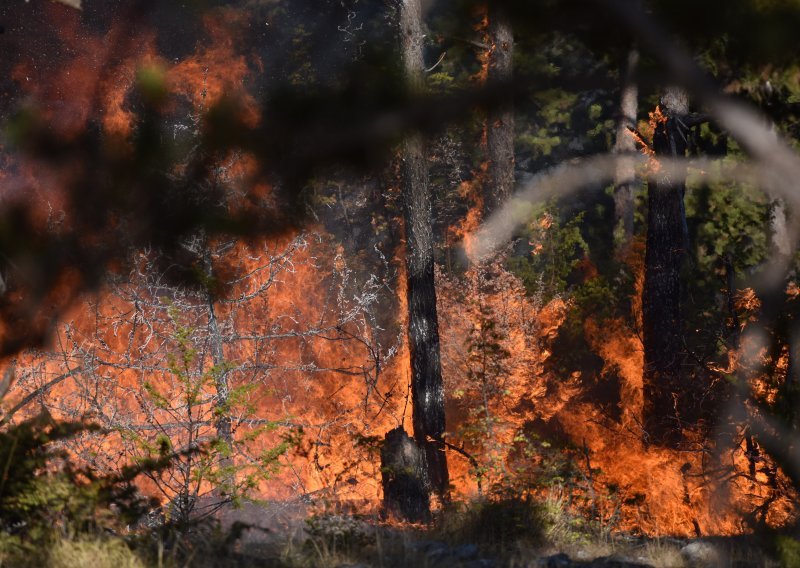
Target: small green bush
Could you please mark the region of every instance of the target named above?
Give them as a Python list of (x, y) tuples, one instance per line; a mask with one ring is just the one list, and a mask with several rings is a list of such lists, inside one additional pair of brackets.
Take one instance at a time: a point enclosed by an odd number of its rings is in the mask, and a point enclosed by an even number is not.
[(782, 568), (800, 568), (800, 541), (787, 536), (778, 537), (776, 544)]
[(61, 443), (96, 427), (78, 422), (57, 422), (44, 413), (34, 418), (11, 426), (0, 433), (0, 512), (0, 529), (7, 537), (14, 536), (31, 543), (43, 543), (80, 533), (89, 533), (134, 521), (147, 506), (128, 478), (98, 478), (91, 471), (75, 468), (70, 462), (68, 454), (59, 448)]
[(92, 538), (105, 532), (117, 531), (131, 523), (141, 515), (148, 503), (130, 481), (142, 470), (132, 470), (119, 477), (98, 477), (90, 470), (75, 468), (63, 444), (83, 432), (97, 430), (93, 426), (79, 422), (58, 422), (45, 412), (36, 417), (11, 425), (0, 431), (0, 564), (17, 566), (38, 566), (50, 564), (49, 552), (73, 539)]

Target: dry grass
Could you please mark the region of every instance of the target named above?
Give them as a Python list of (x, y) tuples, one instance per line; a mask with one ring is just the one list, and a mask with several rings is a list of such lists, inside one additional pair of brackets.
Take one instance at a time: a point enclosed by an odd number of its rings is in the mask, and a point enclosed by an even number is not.
[(676, 544), (659, 539), (655, 539), (646, 543), (642, 554), (648, 563), (654, 566), (654, 568), (686, 568), (686, 563), (680, 551), (681, 547)]
[(546, 510), (540, 503), (528, 498), (507, 498), (503, 499), (475, 501), (455, 509), (444, 511), (440, 518), (436, 531), (441, 539), (456, 544), (466, 543), (478, 545), (488, 549), (505, 550), (522, 546), (540, 546), (545, 540), (545, 535), (548, 522)]
[(544, 500), (543, 507), (546, 541), (559, 550), (573, 549), (597, 543), (599, 539), (590, 538), (589, 534), (584, 529), (585, 520), (576, 517), (569, 511), (563, 491), (551, 490)]
[(49, 565), (53, 568), (72, 568), (82, 566), (90, 566), (94, 568), (145, 568), (144, 564), (128, 547), (122, 540), (97, 540), (77, 541), (61, 540), (51, 549)]
[[(100, 568), (176, 568), (186, 566), (201, 568), (252, 568), (266, 566), (285, 568), (336, 568), (344, 566), (372, 566), (384, 568), (456, 568), (468, 565), (478, 558), (491, 559), (497, 567), (519, 568), (529, 566), (533, 560), (564, 552), (573, 560), (588, 563), (599, 558), (642, 563), (658, 568), (690, 568), (680, 552), (685, 541), (669, 538), (649, 540), (611, 537), (604, 532), (590, 531), (567, 511), (563, 501), (554, 496), (544, 503), (522, 500), (505, 500), (464, 503), (442, 512), (438, 526), (388, 526), (371, 519), (338, 514), (318, 515), (292, 525), (292, 529), (260, 534), (264, 538), (240, 539), (225, 529), (186, 534), (186, 541), (137, 539), (136, 556), (123, 539), (89, 537), (83, 540), (64, 540), (27, 556), (16, 549), (0, 546), (0, 566), (51, 566), (58, 568), (89, 566)], [(759, 568), (793, 567), (800, 545), (795, 539), (778, 539), (778, 554), (783, 562), (768, 559), (764, 553), (768, 540), (742, 537), (734, 539), (708, 539), (726, 561), (720, 567), (745, 566)], [(465, 548), (473, 551), (464, 555)]]

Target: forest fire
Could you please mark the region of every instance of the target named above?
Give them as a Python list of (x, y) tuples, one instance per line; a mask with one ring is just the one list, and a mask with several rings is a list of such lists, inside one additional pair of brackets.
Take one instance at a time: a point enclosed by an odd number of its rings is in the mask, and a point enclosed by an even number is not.
[[(0, 179), (5, 203), (24, 210), (22, 228), (47, 237), (6, 253), (2, 273), (3, 310), (15, 316), (2, 322), (7, 374), (1, 426), (10, 429), (45, 412), (51, 421), (93, 425), (53, 444), (89, 478), (124, 478), (136, 466), (135, 485), (171, 516), (187, 520), (250, 500), (299, 504), (372, 517), (393, 528), (448, 515), (452, 504), (534, 500), (553, 506), (587, 532), (640, 537), (723, 537), (796, 526), (798, 489), (790, 460), (765, 441), (793, 431), (797, 355), (792, 325), (797, 286), (790, 271), (777, 295), (747, 280), (768, 264), (778, 202), (770, 196), (671, 177), (660, 170), (659, 159), (681, 159), (705, 145), (728, 160), (745, 160), (724, 133), (667, 88), (673, 106), (656, 105), (647, 122), (628, 124), (607, 108), (619, 93), (606, 87), (577, 95), (560, 58), (601, 68), (572, 32), (542, 37), (541, 53), (524, 44), (514, 63), (545, 83), (565, 72), (565, 85), (498, 97), (492, 89), (508, 80), (515, 39), (506, 10), (476, 4), (462, 22), (442, 24), (446, 11), (399, 13), (402, 77), (411, 85), (427, 81), (431, 97), (450, 97), (460, 83), (486, 90), (490, 108), (398, 141), (410, 128), (400, 128), (378, 169), (374, 157), (297, 173), (291, 149), (275, 159), (290, 173), (270, 171), (258, 134), (289, 135), (269, 121), (270, 104), (300, 85), (304, 99), (285, 113), (314, 114), (313, 96), (341, 88), (367, 110), (381, 110), (369, 92), (334, 74), (340, 58), (360, 70), (384, 48), (357, 6), (335, 8), (337, 49), (324, 49), (302, 8), (242, 2), (196, 12), (173, 7), (125, 22), (123, 8), (76, 9), (59, 1), (42, 2), (18, 18), (40, 34), (8, 61), (0, 115), (17, 119), (0, 145)], [(637, 203), (638, 179), (626, 199), (619, 183), (537, 204), (521, 230), (493, 256), (471, 264), (481, 226), (510, 197), (515, 179), (607, 144), (617, 117), (623, 134), (648, 156), (648, 195)], [(481, 39), (433, 56), (413, 47), (424, 16), (446, 31), (458, 24)], [(398, 428), (407, 434), (408, 472), (390, 465), (389, 433)], [(367, 135), (406, 116), (392, 109), (362, 129)], [(399, 488), (418, 498), (419, 516), (391, 500)], [(16, 331), (26, 317), (35, 334)], [(219, 135), (220, 115), (232, 130)], [(627, 226), (618, 210), (630, 207)]]

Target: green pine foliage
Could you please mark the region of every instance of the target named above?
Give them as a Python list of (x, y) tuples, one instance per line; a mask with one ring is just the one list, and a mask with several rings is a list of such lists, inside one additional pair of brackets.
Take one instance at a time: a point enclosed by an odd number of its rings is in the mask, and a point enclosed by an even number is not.
[(508, 264), (512, 272), (522, 279), (529, 294), (535, 297), (541, 297), (545, 302), (557, 296), (566, 294), (570, 287), (571, 279), (589, 250), (581, 231), (584, 214), (580, 213), (570, 219), (563, 220), (553, 205), (545, 207), (537, 214), (532, 215), (532, 220), (526, 227), (520, 239), (516, 254), (509, 259)]

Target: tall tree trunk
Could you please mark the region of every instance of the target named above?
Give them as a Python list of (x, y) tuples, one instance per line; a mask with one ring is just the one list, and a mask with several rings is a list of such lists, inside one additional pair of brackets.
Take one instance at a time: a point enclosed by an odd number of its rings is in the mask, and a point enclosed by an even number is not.
[(773, 258), (777, 257), (782, 260), (787, 259), (793, 254), (793, 246), (789, 227), (787, 209), (785, 202), (782, 198), (776, 198), (772, 204), (770, 212), (770, 253)]
[[(408, 335), (411, 361), (412, 385), (412, 409), (415, 441), (425, 450), (426, 475), (431, 489), (441, 496), (446, 496), (449, 482), (444, 442), (445, 423), (444, 396), (440, 357), (440, 345), (434, 276), (432, 198), (428, 184), (428, 172), (424, 142), (418, 134), (407, 138), (403, 146), (402, 169), (402, 188), (406, 237), (406, 259), (408, 306)], [(422, 43), (422, 14), (419, 0), (402, 0), (400, 6), (400, 29), (403, 58), (407, 79), (412, 89), (419, 92), (422, 86), (424, 70)]]
[[(779, 323), (777, 327), (782, 330), (783, 338), (786, 343), (787, 353), (787, 366), (785, 382), (782, 387), (781, 402), (788, 418), (787, 425), (793, 429), (799, 428), (798, 417), (800, 394), (800, 331), (790, 311), (779, 316)], [(770, 252), (771, 260), (767, 270), (771, 271), (774, 279), (785, 278), (794, 250), (793, 237), (795, 233), (790, 229), (791, 221), (785, 201), (781, 198), (776, 198), (771, 205), (769, 222), (770, 228)]]
[[(682, 329), (681, 300), (682, 283), (681, 272), (687, 252), (688, 238), (684, 205), (685, 182), (663, 176), (649, 184), (648, 218), (643, 299), (644, 381), (644, 427), (650, 443), (673, 446), (680, 442), (682, 425), (691, 421), (691, 390), (683, 374), (685, 353)], [(658, 122), (654, 133), (653, 146), (657, 158), (684, 157), (687, 147), (687, 133), (682, 122), (688, 113), (687, 95), (682, 89), (671, 88), (663, 95), (659, 108), (663, 116)]]
[[(488, 190), (484, 192), (484, 217), (496, 209), (512, 194), (514, 186), (514, 166), (515, 162), (514, 147), (514, 119), (513, 98), (503, 101), (501, 106), (490, 110), (487, 118)], [(487, 80), (489, 84), (507, 83), (511, 80), (513, 73), (514, 38), (510, 21), (503, 7), (491, 3), (488, 15), (489, 19), (488, 34), (491, 47), (489, 52)]]
[[(629, 162), (623, 160), (618, 163), (614, 180), (614, 207), (615, 226), (614, 235), (615, 247), (618, 255), (622, 255), (628, 248), (632, 240), (634, 232), (634, 198), (636, 187), (635, 171), (633, 159)], [(628, 53), (623, 72), (623, 79), (614, 152), (622, 156), (631, 155), (636, 152), (635, 142), (628, 128), (636, 128), (636, 123), (638, 108), (638, 88), (635, 77), (639, 59), (639, 52), (633, 47)]]

